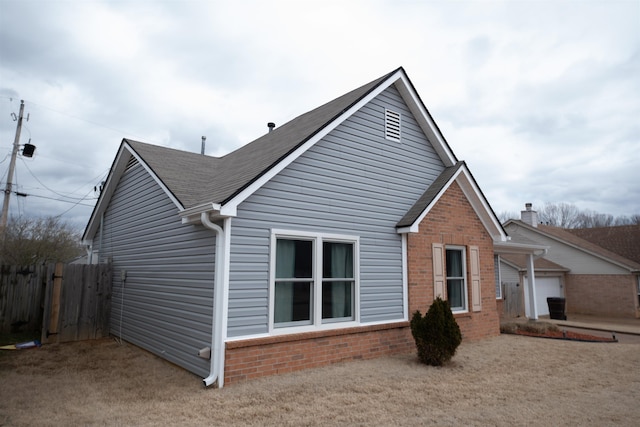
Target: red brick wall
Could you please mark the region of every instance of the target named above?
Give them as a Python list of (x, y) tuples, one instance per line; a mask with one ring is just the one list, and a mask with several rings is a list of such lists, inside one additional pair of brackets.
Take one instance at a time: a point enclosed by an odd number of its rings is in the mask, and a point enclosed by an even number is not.
[(567, 274), (565, 292), (567, 313), (600, 315), (610, 317), (639, 317), (636, 277), (631, 275), (585, 275)]
[(360, 327), (297, 334), (230, 342), (226, 343), (225, 384), (231, 384), (236, 382), (259, 377), (317, 367), (343, 361), (372, 358), (415, 351), (415, 346), (410, 330), (408, 322), (400, 322), (392, 324)]
[[(481, 287), (482, 312), (471, 312), (470, 268), (467, 268), (467, 274), (469, 313), (455, 315), (464, 339), (478, 339), (499, 334), (499, 319), (496, 303), (493, 241), (474, 211), (458, 184), (454, 182), (422, 221), (419, 228), (419, 233), (408, 233), (408, 275), (409, 297), (409, 318), (418, 309), (424, 314), (434, 300), (433, 277), (432, 243), (466, 246), (479, 246)], [(469, 252), (467, 247), (467, 266), (469, 266)]]

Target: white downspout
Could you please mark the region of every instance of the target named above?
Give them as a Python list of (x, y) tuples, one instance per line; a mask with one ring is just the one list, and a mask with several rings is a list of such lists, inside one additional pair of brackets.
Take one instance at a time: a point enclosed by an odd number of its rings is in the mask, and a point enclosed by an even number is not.
[(537, 320), (538, 316), (536, 298), (535, 285), (534, 262), (534, 258), (533, 254), (527, 254), (527, 264), (528, 286), (528, 291), (530, 311), (530, 320)]
[[(210, 371), (209, 376), (203, 379), (203, 383), (207, 387), (213, 384), (217, 381), (218, 388), (222, 388), (224, 381), (224, 360), (225, 348), (224, 344), (226, 332), (225, 297), (225, 263), (226, 253), (225, 230), (210, 220), (208, 213), (204, 212), (201, 215), (201, 223), (207, 228), (216, 232), (216, 250), (215, 273), (214, 296), (214, 303), (212, 321), (212, 345)], [(227, 219), (225, 219), (225, 226), (227, 223)]]

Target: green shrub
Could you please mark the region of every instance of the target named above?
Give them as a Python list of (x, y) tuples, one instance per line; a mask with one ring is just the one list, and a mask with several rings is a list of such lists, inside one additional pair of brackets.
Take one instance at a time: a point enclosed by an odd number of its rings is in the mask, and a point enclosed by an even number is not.
[(452, 313), (448, 302), (438, 297), (433, 303), (423, 318), (419, 310), (414, 313), (410, 323), (411, 331), (415, 341), (419, 360), (423, 363), (435, 366), (440, 366), (449, 361), (454, 355), (462, 339), (460, 329)]

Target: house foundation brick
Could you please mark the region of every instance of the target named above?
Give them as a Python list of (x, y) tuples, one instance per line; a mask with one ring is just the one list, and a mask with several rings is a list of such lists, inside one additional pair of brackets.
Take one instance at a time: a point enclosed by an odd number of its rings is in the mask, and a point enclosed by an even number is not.
[(323, 366), (344, 361), (375, 358), (388, 355), (408, 353), (416, 350), (410, 330), (408, 321), (390, 324), (331, 330), (227, 342), (225, 357), (225, 385), (259, 377)]

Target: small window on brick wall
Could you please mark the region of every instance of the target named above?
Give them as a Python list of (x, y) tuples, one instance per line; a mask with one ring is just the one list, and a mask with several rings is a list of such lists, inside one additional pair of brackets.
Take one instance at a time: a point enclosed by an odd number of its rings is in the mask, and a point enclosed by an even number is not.
[(385, 138), (392, 141), (401, 142), (401, 114), (395, 111), (385, 109)]

